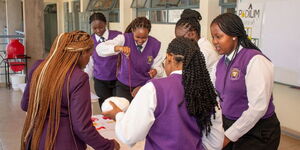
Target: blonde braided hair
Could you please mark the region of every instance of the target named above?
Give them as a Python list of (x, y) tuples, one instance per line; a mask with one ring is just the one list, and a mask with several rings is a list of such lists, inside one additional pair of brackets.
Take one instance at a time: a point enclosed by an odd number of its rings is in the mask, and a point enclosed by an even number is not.
[[(36, 69), (33, 73), (31, 80), (29, 96), (29, 100), (28, 111), (25, 122), (22, 134), (21, 145), (21, 149), (24, 150), (26, 149), (26, 144), (29, 139), (30, 134), (32, 138), (30, 148), (33, 149), (38, 149), (40, 140), (45, 124), (46, 119), (48, 116), (48, 126), (47, 128), (45, 145), (44, 149), (49, 150), (53, 149), (58, 130), (59, 125), (60, 121), (60, 116), (62, 95), (64, 83), (67, 79), (67, 85), (69, 85), (70, 76), (72, 73), (74, 68), (78, 63), (79, 57), (85, 52), (87, 52), (93, 48), (93, 41), (90, 36), (90, 35), (85, 32), (81, 31), (72, 31), (74, 32), (64, 33), (58, 36), (52, 46), (50, 54), (47, 57)], [(71, 74), (67, 77), (67, 72)]]

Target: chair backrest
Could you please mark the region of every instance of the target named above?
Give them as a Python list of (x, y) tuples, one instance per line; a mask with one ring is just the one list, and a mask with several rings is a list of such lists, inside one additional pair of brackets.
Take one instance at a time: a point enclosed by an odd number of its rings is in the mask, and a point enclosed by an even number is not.
[(6, 50), (6, 54), (7, 58), (20, 58), (19, 55), (24, 55), (24, 48), (23, 44), (20, 43), (18, 39), (11, 39), (10, 43), (7, 45)]

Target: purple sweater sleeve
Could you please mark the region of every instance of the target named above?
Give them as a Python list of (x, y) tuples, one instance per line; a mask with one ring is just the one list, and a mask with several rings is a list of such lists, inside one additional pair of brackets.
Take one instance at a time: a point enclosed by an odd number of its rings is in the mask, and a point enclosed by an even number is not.
[(30, 86), (32, 75), (34, 71), (39, 65), (43, 60), (38, 60), (31, 68), (27, 77), (28, 81), (27, 79), (27, 83), (22, 97), (21, 104), (21, 108), (23, 111), (27, 111), (28, 107), (29, 99), (29, 94)]
[(94, 148), (96, 150), (111, 150), (114, 148), (114, 144), (112, 140), (110, 140), (106, 139), (99, 134), (93, 125), (91, 119), (92, 112), (91, 111), (90, 87), (87, 74), (84, 74), (84, 76), (80, 77), (75, 89), (71, 92), (70, 102), (71, 118), (73, 126), (73, 129), (76, 135), (83, 141), (87, 144)]

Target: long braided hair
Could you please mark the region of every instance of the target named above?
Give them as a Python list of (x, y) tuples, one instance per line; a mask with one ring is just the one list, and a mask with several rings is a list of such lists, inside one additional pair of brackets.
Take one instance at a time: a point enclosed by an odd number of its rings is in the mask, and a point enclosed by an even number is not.
[(240, 17), (235, 14), (229, 13), (225, 13), (218, 16), (212, 21), (211, 25), (216, 24), (217, 24), (222, 31), (223, 32), (228, 35), (233, 37), (237, 37), (238, 39), (238, 44), (236, 48), (236, 51), (241, 44), (244, 48), (253, 49), (260, 51), (260, 49), (252, 43), (245, 31), (243, 23)]
[(201, 31), (201, 26), (199, 22), (200, 21), (202, 20), (202, 16), (201, 15), (198, 11), (190, 9), (185, 9), (182, 13), (179, 20), (177, 21), (176, 26), (177, 27), (182, 26), (189, 29), (187, 30), (190, 31), (195, 31), (198, 36), (199, 37), (200, 37)]
[(151, 24), (150, 20), (149, 20), (145, 17), (138, 17), (134, 19), (127, 27), (125, 31), (125, 33), (129, 33), (134, 31), (135, 29), (140, 28), (144, 28), (148, 29), (148, 32), (152, 31), (151, 30)]
[(174, 54), (176, 62), (183, 62), (183, 66), (182, 83), (184, 87), (184, 96), (187, 103), (187, 108), (190, 115), (196, 118), (199, 128), (206, 130), (206, 134), (210, 132), (210, 126), (212, 126), (211, 119), (211, 115), (215, 115), (216, 111), (214, 106), (218, 106), (217, 99), (216, 101), (217, 96), (215, 91), (205, 64), (205, 59), (203, 55), (200, 51), (200, 49), (196, 41), (193, 41), (189, 39), (181, 37), (173, 39), (169, 45), (167, 51), (168, 54)]
[[(52, 150), (54, 146), (60, 122), (61, 102), (62, 98), (63, 86), (66, 79), (69, 88), (69, 83), (70, 77), (81, 55), (86, 52), (93, 48), (93, 41), (90, 36), (86, 33), (82, 31), (75, 31), (68, 33), (64, 33), (58, 36), (52, 46), (50, 54), (47, 57), (36, 69), (33, 73), (31, 82), (30, 86), (29, 99), (29, 103), (28, 110), (22, 134), (21, 147), (22, 150), (26, 149), (26, 145), (31, 135), (31, 142), (30, 149), (38, 149), (39, 147), (40, 140), (44, 127), (47, 126), (45, 145), (44, 149), (48, 150)], [(48, 118), (48, 125), (45, 124)], [(70, 72), (68, 77), (67, 74), (68, 72)]]

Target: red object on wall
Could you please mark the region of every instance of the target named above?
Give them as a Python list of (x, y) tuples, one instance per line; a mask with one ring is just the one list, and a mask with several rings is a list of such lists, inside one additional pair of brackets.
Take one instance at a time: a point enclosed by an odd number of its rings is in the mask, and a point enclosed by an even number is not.
[(10, 66), (11, 69), (15, 72), (22, 71), (24, 69), (25, 65), (25, 64), (26, 63), (17, 61), (17, 58), (23, 58), (24, 56), (24, 48), (23, 44), (20, 43), (18, 39), (11, 39), (9, 44), (7, 45), (6, 49), (7, 59), (15, 59), (16, 57), (16, 61), (11, 61), (9, 62)]

